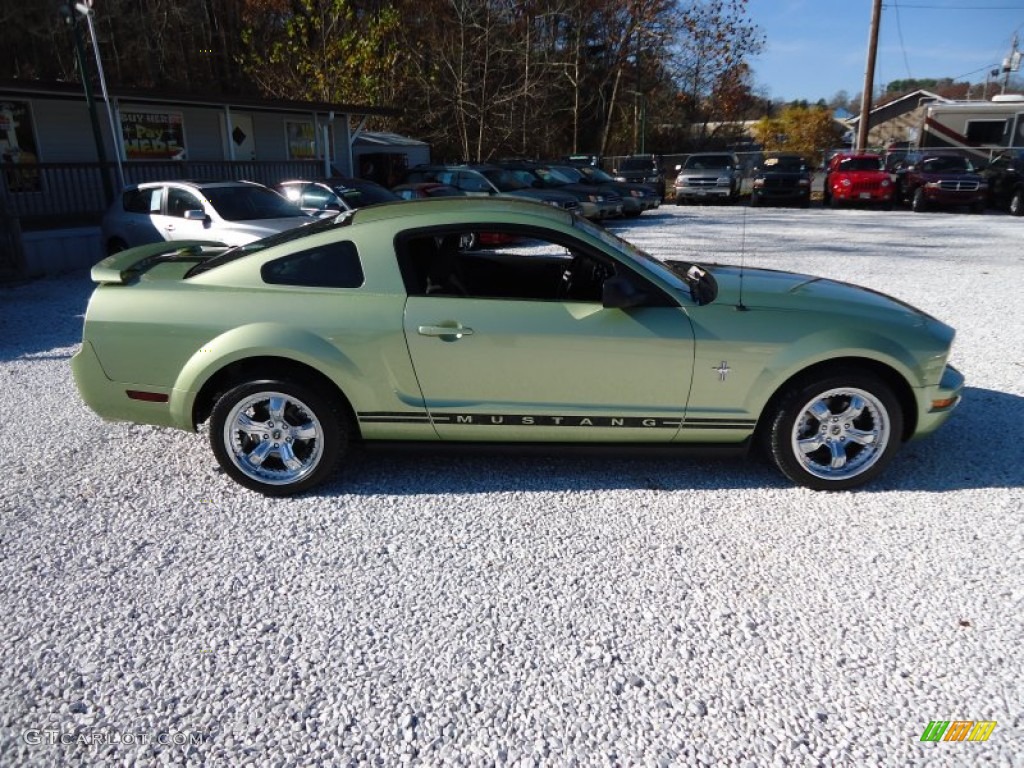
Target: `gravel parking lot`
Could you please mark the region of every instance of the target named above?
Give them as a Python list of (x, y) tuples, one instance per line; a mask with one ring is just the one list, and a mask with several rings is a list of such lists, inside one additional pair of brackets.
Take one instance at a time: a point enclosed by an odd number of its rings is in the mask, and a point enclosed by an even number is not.
[[(968, 377), (965, 402), (935, 437), (905, 447), (880, 482), (857, 492), (826, 494), (795, 488), (765, 462), (623, 457), (359, 454), (320, 493), (276, 501), (243, 490), (218, 471), (204, 436), (100, 421), (79, 401), (69, 371), (91, 285), (85, 273), (0, 290), (0, 404), (9, 421), (0, 432), (0, 612), (0, 765), (749, 765), (1019, 765), (1024, 749), (1024, 447), (1024, 222), (1004, 215), (668, 206), (612, 228), (655, 255), (797, 270), (860, 283), (913, 303), (959, 329), (952, 362)], [(922, 743), (919, 737), (931, 720), (997, 721), (989, 741)]]

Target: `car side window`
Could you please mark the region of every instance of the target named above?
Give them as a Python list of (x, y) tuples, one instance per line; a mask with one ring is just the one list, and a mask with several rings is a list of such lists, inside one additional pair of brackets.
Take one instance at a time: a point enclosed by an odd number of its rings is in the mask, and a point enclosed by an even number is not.
[(126, 212), (132, 213), (149, 215), (150, 213), (159, 211), (159, 196), (154, 194), (159, 190), (155, 187), (136, 189), (126, 191), (123, 195), (123, 207)]
[(204, 210), (203, 204), (197, 197), (187, 190), (172, 187), (168, 189), (167, 202), (167, 215), (183, 218), (187, 210)]
[(341, 207), (340, 202), (335, 194), (329, 190), (316, 185), (311, 185), (302, 191), (301, 200), (301, 206), (316, 209), (325, 209), (332, 203), (337, 207)]
[(323, 245), (279, 258), (265, 263), (261, 269), (261, 276), (264, 282), (269, 284), (337, 288), (356, 288), (363, 285), (364, 275), (356, 246), (350, 240)]
[(434, 296), (536, 301), (602, 302), (603, 281), (617, 273), (615, 265), (606, 257), (583, 251), (577, 243), (563, 242), (540, 231), (486, 226), (475, 230), (438, 230), (410, 234), (400, 237), (397, 247), (399, 263), (409, 296)]

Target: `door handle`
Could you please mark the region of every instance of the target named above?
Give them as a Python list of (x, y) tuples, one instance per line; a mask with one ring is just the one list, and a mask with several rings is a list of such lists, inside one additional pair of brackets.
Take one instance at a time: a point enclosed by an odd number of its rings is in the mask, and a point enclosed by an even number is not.
[(473, 335), (473, 329), (459, 324), (453, 324), (451, 325), (422, 325), (418, 326), (417, 331), (420, 335), (426, 336), (439, 337), (446, 340), (457, 340), (465, 336)]

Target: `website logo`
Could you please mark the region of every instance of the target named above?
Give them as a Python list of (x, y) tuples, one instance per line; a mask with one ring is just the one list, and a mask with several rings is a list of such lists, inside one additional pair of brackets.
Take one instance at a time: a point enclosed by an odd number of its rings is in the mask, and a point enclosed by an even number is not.
[(921, 736), (920, 741), (927, 742), (950, 741), (987, 741), (997, 724), (997, 721), (930, 721)]

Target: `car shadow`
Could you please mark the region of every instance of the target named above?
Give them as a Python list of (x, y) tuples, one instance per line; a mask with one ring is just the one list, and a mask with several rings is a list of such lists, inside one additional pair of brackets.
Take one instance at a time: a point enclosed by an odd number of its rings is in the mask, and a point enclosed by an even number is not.
[(83, 270), (58, 278), (41, 279), (17, 285), (0, 287), (0, 362), (20, 360), (71, 358), (70, 348), (81, 342), (83, 318), (94, 286), (88, 272)]
[[(786, 489), (795, 487), (755, 451), (749, 458), (694, 459), (661, 452), (636, 456), (626, 447), (616, 454), (606, 449), (589, 453), (583, 448), (494, 448), (471, 445), (447, 449), (425, 444), (410, 450), (378, 447), (355, 450), (336, 479), (313, 493), (320, 496), (367, 495), (410, 495), (444, 493), (532, 492), (613, 490), (666, 491), (741, 489)], [(992, 440), (992, 423), (1024, 423), (1024, 397), (986, 389), (968, 388), (957, 412), (935, 435), (903, 446), (885, 473), (858, 493), (884, 493), (896, 491), (934, 492), (1024, 486), (1024, 477), (1018, 464), (1008, 457), (1003, 441)]]

